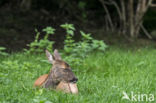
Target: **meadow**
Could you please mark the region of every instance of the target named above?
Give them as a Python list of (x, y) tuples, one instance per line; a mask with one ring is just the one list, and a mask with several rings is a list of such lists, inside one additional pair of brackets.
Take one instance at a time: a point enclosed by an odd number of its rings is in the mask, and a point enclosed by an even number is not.
[[(73, 71), (78, 78), (78, 82), (79, 94), (75, 95), (71, 94), (67, 94), (53, 90), (42, 89), (33, 87), (33, 81), (41, 75), (49, 72), (51, 65), (45, 60), (47, 59), (44, 53), (42, 54), (25, 54), (21, 52), (17, 53), (14, 53), (9, 56), (1, 56), (0, 59), (0, 103), (134, 103), (156, 103), (156, 97), (155, 97), (153, 101), (145, 100), (150, 98), (151, 94), (156, 96), (156, 49), (148, 47), (147, 48), (129, 49), (123, 49), (114, 47), (110, 47), (104, 52), (97, 52), (91, 53), (86, 59), (82, 59), (82, 63), (78, 65), (70, 64), (73, 69)], [(127, 93), (131, 100), (123, 99), (123, 92)], [(136, 95), (137, 101), (132, 100), (131, 95), (132, 91)], [(140, 95), (142, 94), (147, 94), (143, 99), (143, 101), (139, 101)]]

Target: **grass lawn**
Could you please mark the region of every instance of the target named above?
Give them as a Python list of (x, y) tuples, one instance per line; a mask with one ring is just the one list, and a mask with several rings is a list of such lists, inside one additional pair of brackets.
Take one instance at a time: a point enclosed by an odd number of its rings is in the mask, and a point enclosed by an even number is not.
[[(49, 72), (51, 65), (45, 61), (46, 57), (45, 54), (39, 55), (25, 55), (22, 53), (15, 53), (8, 57), (0, 57), (0, 103), (133, 103), (131, 102), (138, 103), (156, 103), (156, 49), (152, 48), (142, 48), (133, 50), (133, 49), (129, 50), (116, 48), (114, 47), (109, 47), (106, 52), (102, 53), (96, 53), (90, 54), (90, 56), (82, 61), (82, 64), (76, 65), (70, 64), (79, 80), (78, 82), (79, 94), (77, 95), (67, 94), (60, 92), (56, 92), (55, 90), (37, 89), (33, 88), (33, 81), (41, 75)], [(125, 91), (131, 100), (122, 99), (123, 93)], [(153, 94), (155, 97), (153, 102), (148, 101)], [(132, 93), (135, 95), (137, 101), (131, 99)], [(143, 102), (141, 96), (143, 93), (148, 95), (144, 95)]]

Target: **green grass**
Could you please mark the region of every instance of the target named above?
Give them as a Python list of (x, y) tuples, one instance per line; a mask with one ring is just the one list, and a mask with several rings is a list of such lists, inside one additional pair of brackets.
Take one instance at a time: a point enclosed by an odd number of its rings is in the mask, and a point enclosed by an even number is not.
[[(129, 96), (132, 91), (137, 94), (154, 94), (156, 97), (156, 49), (152, 48), (145, 48), (137, 49), (133, 50), (119, 49), (113, 47), (108, 49), (105, 53), (96, 53), (92, 54), (84, 60), (82, 60), (82, 64), (78, 65), (78, 66), (70, 64), (75, 74), (79, 79), (78, 83), (79, 93), (78, 95), (67, 94), (60, 92), (56, 92), (55, 90), (37, 89), (33, 88), (33, 81), (41, 75), (47, 73), (51, 69), (51, 65), (44, 61), (46, 58), (44, 54), (40, 55), (26, 55), (22, 53), (17, 53), (5, 58), (3, 57), (0, 58), (0, 103), (132, 103), (132, 101), (126, 100), (121, 99), (123, 95), (122, 92), (125, 91)], [(144, 101), (140, 102), (138, 103), (147, 103)], [(156, 101), (150, 103), (155, 103)], [(139, 102), (135, 102), (133, 103), (137, 103)]]

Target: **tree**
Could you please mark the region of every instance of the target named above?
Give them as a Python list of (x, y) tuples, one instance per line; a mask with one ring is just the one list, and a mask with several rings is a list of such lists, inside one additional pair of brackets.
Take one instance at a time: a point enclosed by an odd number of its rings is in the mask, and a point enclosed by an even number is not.
[[(117, 23), (119, 24), (119, 32), (127, 36), (127, 35), (131, 37), (132, 38), (137, 38), (141, 30), (142, 29), (145, 34), (151, 39), (151, 37), (148, 33), (146, 29), (144, 28), (143, 23), (143, 18), (148, 9), (152, 4), (152, 1), (154, 0), (99, 0), (101, 3), (102, 4), (107, 16), (106, 16), (111, 29), (118, 28), (118, 27), (115, 26), (115, 23)], [(109, 6), (114, 6), (118, 15), (118, 18), (114, 24), (112, 21), (114, 19), (116, 19), (116, 17), (111, 16), (109, 12)]]

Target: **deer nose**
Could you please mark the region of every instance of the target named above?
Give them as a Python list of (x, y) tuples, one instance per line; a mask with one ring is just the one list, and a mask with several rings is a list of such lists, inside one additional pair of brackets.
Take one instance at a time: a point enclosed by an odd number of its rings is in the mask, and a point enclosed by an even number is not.
[(73, 78), (73, 79), (68, 82), (76, 83), (78, 80), (78, 78)]

